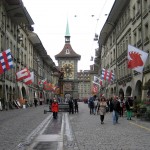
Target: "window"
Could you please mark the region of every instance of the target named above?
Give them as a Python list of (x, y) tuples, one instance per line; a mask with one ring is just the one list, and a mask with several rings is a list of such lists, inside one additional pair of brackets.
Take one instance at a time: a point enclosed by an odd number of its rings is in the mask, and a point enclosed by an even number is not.
[(146, 8), (147, 10), (148, 4), (147, 0), (144, 0), (144, 5), (143, 3), (144, 9), (145, 10)]
[(136, 36), (136, 30), (134, 33), (134, 40), (133, 38), (134, 42), (134, 46), (135, 45), (137, 40), (136, 41), (137, 36), (136, 38), (137, 34)]
[(135, 8), (135, 4), (133, 7), (133, 19), (135, 17), (136, 13)]
[(138, 30), (138, 40), (142, 39), (141, 38), (141, 26)]
[(148, 36), (148, 31), (149, 33), (148, 28), (148, 23), (146, 23), (145, 26), (145, 38), (149, 37)]
[(66, 49), (66, 54), (70, 54), (70, 53), (69, 49)]

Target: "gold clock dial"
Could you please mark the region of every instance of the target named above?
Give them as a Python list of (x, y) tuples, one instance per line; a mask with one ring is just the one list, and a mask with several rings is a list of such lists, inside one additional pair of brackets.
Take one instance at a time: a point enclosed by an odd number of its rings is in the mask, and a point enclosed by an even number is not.
[(69, 63), (67, 63), (63, 65), (64, 72), (65, 74), (63, 75), (67, 78), (68, 76), (69, 78), (73, 77), (73, 64)]

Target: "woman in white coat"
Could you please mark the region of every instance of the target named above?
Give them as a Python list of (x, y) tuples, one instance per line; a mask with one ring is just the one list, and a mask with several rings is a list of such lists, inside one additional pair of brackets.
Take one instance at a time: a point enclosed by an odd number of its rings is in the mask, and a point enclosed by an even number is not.
[(104, 124), (104, 117), (106, 113), (106, 109), (107, 105), (106, 99), (103, 97), (102, 97), (100, 102), (99, 105), (99, 112), (100, 116), (101, 124)]

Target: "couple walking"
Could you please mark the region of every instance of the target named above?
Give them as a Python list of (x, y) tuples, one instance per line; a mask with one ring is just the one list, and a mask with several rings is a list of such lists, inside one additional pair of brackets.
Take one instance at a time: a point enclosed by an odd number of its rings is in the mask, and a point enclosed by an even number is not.
[[(114, 97), (114, 100), (112, 102), (112, 109), (113, 111), (112, 116), (113, 120), (113, 124), (118, 123), (118, 117), (120, 109), (120, 102), (119, 102), (117, 97)], [(106, 99), (103, 97), (102, 97), (100, 102), (99, 103), (99, 107), (98, 105), (99, 109), (100, 116), (101, 124), (104, 124), (104, 117), (106, 113), (106, 110), (108, 106), (107, 105)]]

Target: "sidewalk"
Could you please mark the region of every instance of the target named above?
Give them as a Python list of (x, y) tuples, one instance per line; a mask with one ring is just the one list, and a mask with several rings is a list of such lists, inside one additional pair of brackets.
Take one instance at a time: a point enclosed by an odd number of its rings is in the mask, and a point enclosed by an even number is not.
[(80, 104), (79, 102), (79, 113), (77, 114), (69, 115), (70, 121), (74, 135), (75, 141), (77, 141), (77, 143), (78, 149), (83, 150), (104, 150), (102, 149), (109, 150), (149, 150), (150, 144), (150, 138), (149, 140), (150, 134), (150, 122), (142, 121), (139, 119), (134, 118), (130, 121), (125, 118), (126, 117), (119, 118), (119, 124), (113, 125), (112, 120), (112, 115), (111, 113), (107, 113), (105, 117), (104, 123), (102, 126), (100, 123), (100, 116), (98, 115), (90, 115), (88, 107), (88, 105), (81, 102)]

